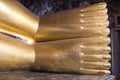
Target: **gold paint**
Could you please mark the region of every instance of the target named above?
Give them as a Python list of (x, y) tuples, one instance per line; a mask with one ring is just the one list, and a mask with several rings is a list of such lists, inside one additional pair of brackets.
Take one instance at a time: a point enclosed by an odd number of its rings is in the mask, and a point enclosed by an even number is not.
[(0, 0), (0, 31), (5, 31), (7, 34), (7, 32), (11, 33), (15, 35), (19, 35), (19, 36), (27, 38), (29, 41), (29, 37), (31, 41), (31, 39), (33, 34), (36, 33), (38, 27), (39, 19), (39, 18), (34, 15), (28, 10), (24, 7), (16, 0)]
[(108, 54), (84, 54), (82, 55), (81, 56), (81, 60), (85, 61), (89, 62), (87, 61), (94, 62), (108, 62), (111, 58), (112, 57)]
[[(82, 52), (86, 53), (90, 52), (88, 53), (101, 52), (110, 52), (111, 51), (110, 47), (105, 45), (106, 46), (95, 44), (97, 45), (84, 45), (84, 47), (80, 47), (82, 50)], [(94, 41), (94, 40), (93, 39), (93, 41)]]
[[(102, 9), (94, 11), (86, 12), (85, 14), (85, 12), (77, 15), (77, 16), (80, 15), (78, 16), (83, 17), (96, 16), (101, 16), (106, 14), (107, 12), (107, 8), (103, 8), (105, 9)], [(73, 15), (71, 14), (75, 12), (74, 10), (72, 13), (69, 14)], [(76, 11), (77, 14), (79, 11), (77, 13), (77, 9)], [(75, 14), (75, 16), (76, 16), (76, 15)]]
[(102, 70), (106, 69), (110, 69), (111, 65), (109, 62), (83, 62), (85, 61), (81, 62), (81, 66), (84, 68), (91, 69), (102, 69), (100, 70), (104, 69)]
[[(3, 29), (2, 25), (1, 27), (0, 25), (0, 31), (5, 33), (10, 34), (15, 36), (20, 37), (27, 40), (27, 43), (31, 44), (35, 42), (35, 39), (34, 41), (33, 36), (32, 38), (29, 34), (25, 33), (24, 34), (24, 30), (23, 32), (18, 30), (8, 29)], [(19, 33), (19, 34), (18, 35), (18, 33)]]
[[(100, 72), (105, 72), (105, 74), (108, 74), (109, 72), (110, 65), (108, 62), (109, 58), (110, 60), (110, 55), (108, 54), (87, 54), (82, 51), (82, 50), (84, 47), (84, 45), (92, 45), (94, 46), (96, 44), (108, 44), (110, 43), (110, 39), (107, 37), (102, 38), (102, 37), (85, 38), (81, 38), (65, 40), (54, 41), (46, 42), (34, 43), (36, 44), (30, 45), (26, 44), (4, 35), (0, 34), (0, 57), (1, 55), (0, 62), (0, 71), (15, 70), (29, 70), (31, 69), (40, 71), (42, 70), (46, 71), (63, 72), (70, 72), (86, 74), (98, 74)], [(106, 51), (103, 50), (98, 52), (108, 52), (110, 51)], [(78, 47), (82, 44), (83, 46), (83, 48)], [(87, 72), (88, 70), (90, 72), (88, 73)], [(86, 72), (82, 72), (85, 70)], [(103, 47), (105, 46), (100, 46)], [(88, 50), (90, 49), (85, 49)], [(102, 41), (104, 42), (101, 42)], [(83, 68), (85, 69), (82, 69)]]
[(99, 9), (103, 9), (107, 6), (106, 2), (102, 2), (100, 3), (91, 5), (87, 7), (84, 7), (79, 11), (83, 12), (88, 11), (94, 11)]
[(4, 71), (17, 70), (30, 70), (33, 64), (34, 64), (35, 56), (34, 50), (33, 47), (32, 47), (29, 45), (21, 42), (10, 37), (0, 34), (0, 71)]
[[(80, 70), (80, 68), (84, 68), (86, 70), (91, 71), (88, 74), (98, 74), (99, 71), (104, 72), (107, 74), (109, 73), (110, 63), (108, 61), (110, 60), (111, 56), (108, 54), (102, 54), (105, 52), (109, 53), (110, 51), (110, 47), (106, 46), (99, 46), (102, 47), (104, 47), (94, 54), (92, 53), (96, 52), (93, 50), (100, 47), (95, 45), (104, 44), (109, 44), (109, 38), (102, 38), (105, 40), (101, 40), (101, 38), (102, 37), (93, 37), (91, 38), (79, 38), (75, 39), (61, 40), (45, 42), (36, 43), (33, 45), (35, 49), (35, 57), (36, 55), (35, 61), (34, 68), (39, 71), (44, 70), (44, 71), (61, 72), (68, 72), (81, 73), (86, 74), (88, 73), (86, 72), (81, 72), (84, 70)], [(90, 54), (83, 53), (87, 51), (91, 51)], [(89, 47), (91, 46), (86, 46), (85, 45), (90, 45), (94, 47), (90, 48)], [(88, 49), (84, 49), (84, 46), (87, 47), (88, 47)], [(99, 42), (104, 41), (101, 43)], [(105, 47), (105, 50), (103, 50), (104, 48)], [(109, 49), (106, 50), (106, 48), (107, 48)], [(82, 47), (82, 48), (80, 47), (81, 45)], [(101, 54), (98, 53), (102, 52), (101, 53)], [(88, 70), (91, 69), (93, 70)]]
[(111, 74), (110, 70), (102, 70), (90, 69), (80, 68), (80, 73), (83, 74), (92, 74), (97, 75), (95, 74), (102, 75), (110, 75)]
[(38, 31), (36, 35), (35, 36), (36, 40), (39, 41), (43, 41), (58, 40), (62, 39), (77, 38), (89, 37), (102, 36), (107, 36), (111, 33), (110, 32), (109, 28), (98, 28), (100, 27), (94, 28), (86, 28), (80, 29), (79, 27), (73, 28), (74, 27), (70, 27), (66, 28), (68, 27), (63, 27), (60, 25), (50, 25), (46, 26), (41, 26)]
[[(109, 70), (111, 66), (109, 62), (109, 61), (111, 57), (109, 53), (111, 49), (108, 45), (110, 43), (110, 39), (111, 38), (107, 37), (110, 33), (108, 26), (109, 25), (107, 12), (106, 3), (101, 3), (81, 8), (78, 8), (61, 12), (46, 15), (38, 17), (34, 15), (24, 7), (16, 0), (0, 0), (0, 31), (13, 35), (21, 37), (26, 39), (30, 41), (29, 43), (33, 43), (35, 41), (47, 41), (49, 42), (44, 42), (36, 43), (32, 44), (32, 45), (20, 42), (14, 39), (1, 34), (0, 35), (0, 71), (13, 70), (29, 70), (31, 69), (41, 71), (41, 70), (45, 71), (60, 72), (71, 72), (85, 74), (110, 74)], [(61, 39), (68, 39), (66, 40), (59, 40)], [(56, 41), (49, 41), (51, 40), (58, 40)], [(77, 39), (72, 39), (72, 38), (76, 38)]]
[[(91, 12), (90, 11), (90, 15), (89, 12), (83, 13), (73, 13), (75, 14), (68, 13), (68, 16), (67, 14), (67, 10), (65, 15), (65, 13), (63, 10), (64, 13), (62, 14), (60, 14), (60, 12), (49, 14), (45, 15), (40, 17), (40, 24), (80, 24), (80, 25), (84, 23), (88, 24), (87, 23), (103, 22), (107, 20), (108, 18), (108, 17), (107, 13), (105, 13), (102, 15), (101, 16), (99, 12), (98, 15), (94, 15), (90, 16)], [(85, 13), (89, 14), (89, 16), (86, 16), (82, 17), (78, 15), (82, 14), (87, 14)], [(93, 14), (95, 14), (94, 12)], [(74, 15), (76, 16), (73, 16)]]
[[(98, 35), (103, 33), (98, 33), (103, 29), (109, 25), (107, 18), (108, 18), (107, 12), (106, 3), (100, 3), (92, 5), (86, 7), (73, 9), (71, 10), (67, 10), (62, 12), (54, 13), (42, 16), (39, 18), (31, 13), (31, 12), (21, 5), (18, 1), (14, 0), (0, 0), (0, 31), (2, 31), (6, 33), (18, 36), (26, 39), (30, 42), (27, 43), (32, 43), (36, 41), (46, 41), (50, 40), (67, 39), (83, 37), (89, 37), (93, 35), (94, 36), (100, 36)], [(107, 36), (109, 33), (110, 32), (106, 29), (105, 29), (107, 33), (106, 33), (102, 35)], [(94, 30), (85, 28), (85, 27), (92, 28), (96, 29), (96, 31)], [(97, 29), (99, 27), (101, 27), (101, 29)], [(89, 34), (91, 35), (88, 35)]]
[(1, 16), (0, 21), (0, 23), (8, 24), (9, 26), (14, 27), (17, 29), (19, 29), (23, 31), (27, 32), (31, 34), (35, 33), (38, 27), (39, 20), (38, 19), (35, 15), (34, 15), (28, 10), (24, 7), (16, 0), (0, 0), (0, 15), (1, 13), (0, 18)]

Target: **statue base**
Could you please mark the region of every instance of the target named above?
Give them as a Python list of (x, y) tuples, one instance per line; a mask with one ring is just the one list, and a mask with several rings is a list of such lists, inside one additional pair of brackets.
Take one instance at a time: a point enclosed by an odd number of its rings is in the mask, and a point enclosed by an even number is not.
[(0, 72), (0, 80), (2, 79), (3, 80), (116, 80), (115, 77), (116, 76), (111, 75), (107, 76), (97, 75), (85, 75), (73, 74), (69, 74), (61, 73), (63, 74), (57, 73), (52, 73), (40, 72), (36, 72), (22, 71), (18, 72), (20, 71), (14, 71), (16, 72), (12, 71), (14, 72)]

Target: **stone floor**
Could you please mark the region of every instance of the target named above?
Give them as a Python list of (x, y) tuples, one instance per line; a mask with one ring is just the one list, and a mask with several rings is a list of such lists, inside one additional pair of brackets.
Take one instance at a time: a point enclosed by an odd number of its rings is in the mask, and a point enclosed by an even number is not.
[(18, 72), (14, 71), (16, 72), (0, 72), (0, 80), (116, 80), (114, 76), (110, 75), (111, 76), (102, 76), (90, 75), (86, 75), (72, 74), (65, 74), (51, 73), (47, 73), (41, 72), (43, 73), (35, 72)]

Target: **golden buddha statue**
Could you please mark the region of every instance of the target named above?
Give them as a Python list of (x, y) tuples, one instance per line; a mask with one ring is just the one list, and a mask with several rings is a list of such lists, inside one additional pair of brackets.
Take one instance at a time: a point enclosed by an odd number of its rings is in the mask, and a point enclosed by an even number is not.
[(0, 0), (0, 14), (1, 12), (0, 18), (1, 16), (0, 21), (1, 31), (18, 36), (19, 36), (28, 40), (37, 41), (47, 41), (52, 40), (67, 39), (74, 38), (87, 37), (103, 35), (106, 36), (109, 34), (109, 29), (105, 27), (107, 27), (109, 25), (107, 12), (106, 3), (102, 3), (91, 5), (86, 7), (73, 9), (55, 13), (45, 15), (38, 17), (33, 14), (24, 7), (16, 0), (11, 0), (13, 1), (7, 0)]
[(65, 72), (77, 73), (86, 74), (110, 74), (110, 70), (111, 65), (109, 61), (111, 57), (109, 53), (111, 49), (108, 45), (109, 43), (110, 45), (110, 39), (108, 36), (110, 33), (108, 26), (109, 25), (107, 12), (106, 3), (101, 3), (95, 4), (85, 7), (68, 10), (61, 12), (53, 13), (38, 17), (33, 14), (22, 5), (16, 0), (0, 0), (0, 31), (9, 34), (21, 37), (22, 38), (27, 40), (29, 42), (25, 43), (21, 42), (8, 36), (1, 34), (0, 35), (0, 71), (23, 70), (31, 70), (31, 69), (39, 71)]

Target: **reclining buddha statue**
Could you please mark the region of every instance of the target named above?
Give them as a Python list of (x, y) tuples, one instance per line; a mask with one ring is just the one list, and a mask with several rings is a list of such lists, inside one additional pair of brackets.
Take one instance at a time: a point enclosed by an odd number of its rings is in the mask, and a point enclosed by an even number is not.
[(110, 34), (109, 28), (107, 28), (109, 25), (106, 3), (104, 2), (88, 6), (60, 12), (53, 13), (41, 16), (36, 16), (16, 0), (0, 0), (0, 31), (4, 33), (20, 37), (27, 40), (27, 42), (22, 42), (16, 39), (11, 37), (4, 34), (0, 34), (0, 71), (5, 71), (26, 70), (46, 71), (55, 72), (75, 73), (86, 74), (103, 74), (107, 75), (111, 73), (109, 69), (110, 69), (111, 65), (109, 61), (111, 57), (109, 53), (111, 49), (108, 45), (110, 44), (110, 39), (108, 35)]

